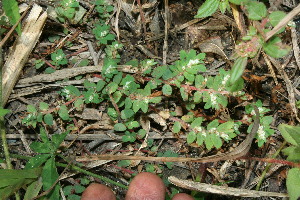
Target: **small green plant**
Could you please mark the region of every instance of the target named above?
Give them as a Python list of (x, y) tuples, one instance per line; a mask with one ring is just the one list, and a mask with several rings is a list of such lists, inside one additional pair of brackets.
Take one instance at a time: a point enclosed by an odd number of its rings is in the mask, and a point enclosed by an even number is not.
[[(20, 15), (18, 4), (19, 3), (15, 0), (3, 0), (2, 3), (3, 9), (11, 25), (15, 25), (17, 23), (21, 16)], [(7, 21), (5, 17), (1, 17), (0, 23), (2, 24), (0, 25), (7, 24)], [(16, 29), (16, 30), (19, 35), (21, 34), (21, 26), (19, 23)], [(0, 30), (0, 34), (1, 36), (1, 32), (5, 31), (1, 28)]]
[(75, 0), (61, 0), (59, 6), (55, 9), (58, 16), (59, 21), (64, 22), (65, 22), (67, 18), (69, 20), (74, 18), (76, 11), (78, 11), (79, 7), (79, 2), (78, 2)]
[(1, 16), (0, 19), (0, 36), (3, 36), (1, 35), (9, 30), (7, 29), (2, 27), (9, 27), (10, 26), (9, 21), (7, 16)]
[[(31, 158), (26, 164), (25, 169), (21, 170), (5, 169), (0, 169), (0, 176), (1, 180), (7, 180), (0, 184), (0, 192), (1, 198), (5, 199), (21, 188), (29, 185), (26, 191), (25, 199), (30, 199), (37, 196), (37, 195), (42, 187), (45, 192), (53, 186), (55, 188), (46, 195), (48, 199), (59, 199), (59, 184), (53, 185), (57, 180), (59, 176), (57, 170), (55, 162), (55, 158), (57, 154), (57, 149), (59, 149), (61, 144), (64, 140), (69, 131), (59, 134), (55, 134), (49, 139), (44, 128), (40, 127), (40, 135), (43, 142), (33, 142), (29, 147), (38, 154)], [(37, 178), (42, 177), (42, 182)]]
[(40, 69), (45, 63), (46, 62), (41, 59), (38, 59), (34, 61), (35, 67), (36, 69)]
[[(235, 99), (242, 103), (250, 99), (244, 92), (244, 81), (241, 76), (249, 58), (256, 56), (261, 48), (272, 57), (284, 56), (289, 49), (277, 48), (281, 38), (274, 37), (268, 42), (264, 42), (262, 33), (253, 27), (249, 27), (247, 35), (242, 38), (242, 42), (237, 45), (235, 53), (236, 59), (234, 66), (231, 70), (220, 69), (218, 75), (210, 76), (205, 73), (207, 69), (204, 63), (205, 55), (194, 50), (186, 51), (180, 51), (180, 58), (171, 65), (160, 65), (152, 59), (148, 59), (140, 61), (134, 60), (130, 61), (124, 65), (120, 65), (121, 56), (119, 51), (123, 47), (115, 39), (107, 22), (114, 8), (103, 0), (95, 0), (95, 6), (100, 18), (95, 25), (93, 32), (100, 48), (104, 50), (105, 54), (100, 79), (96, 82), (85, 80), (83, 86), (79, 88), (72, 85), (65, 86), (58, 92), (61, 97), (53, 109), (48, 103), (41, 102), (39, 106), (27, 105), (27, 114), (21, 121), (26, 125), (39, 130), (42, 142), (34, 142), (29, 146), (37, 154), (27, 162), (25, 170), (37, 169), (37, 175), (24, 185), (36, 183), (37, 177), (41, 175), (43, 179), (39, 186), (45, 191), (53, 187), (47, 198), (58, 199), (60, 184), (54, 184), (58, 177), (57, 166), (57, 155), (64, 159), (59, 152), (61, 143), (72, 128), (76, 127), (72, 121), (76, 121), (77, 113), (82, 111), (84, 107), (96, 107), (103, 103), (108, 104), (107, 113), (114, 124), (114, 130), (122, 135), (122, 142), (127, 143), (138, 142), (146, 137), (147, 131), (143, 129), (140, 120), (140, 116), (160, 112), (163, 107), (170, 108), (173, 101), (185, 110), (183, 115), (177, 115), (176, 112), (170, 111), (165, 118), (166, 123), (164, 130), (172, 131), (175, 135), (181, 132), (187, 133), (187, 143), (193, 147), (203, 145), (208, 149), (223, 147), (223, 143), (234, 139), (239, 133), (239, 127), (243, 124), (249, 125), (248, 133), (251, 129), (254, 115), (252, 104), (245, 106), (244, 116), (246, 120), (237, 119), (228, 117), (225, 121), (218, 118), (220, 113), (228, 107), (229, 99)], [(207, 0), (199, 10), (197, 17), (203, 17), (202, 13), (207, 8), (209, 16), (219, 8), (224, 12), (230, 9), (229, 2), (244, 5), (250, 20), (259, 20), (263, 24), (265, 16), (270, 21), (263, 26), (265, 32), (270, 27), (275, 26), (277, 21), (283, 17), (282, 13), (277, 15), (273, 14), (267, 15), (263, 9), (255, 15), (256, 9), (260, 4), (238, 0), (223, 1), (215, 0)], [(273, 118), (266, 114), (270, 111), (263, 107), (261, 101), (257, 101), (256, 106), (260, 109), (261, 123), (256, 138), (259, 146), (263, 145), (274, 132), (270, 127)], [(62, 0), (57, 10), (61, 21), (72, 19), (79, 5), (76, 0)], [(64, 187), (63, 191), (68, 199), (78, 199), (86, 184), (81, 182), (77, 185)], [(67, 57), (61, 49), (51, 54), (51, 64), (58, 69), (68, 63)], [(176, 157), (180, 155), (172, 151), (158, 152), (158, 147), (154, 143), (154, 139), (147, 139), (147, 144), (144, 148), (160, 156), (169, 157)], [(56, 122), (60, 122), (61, 129), (69, 130), (49, 137), (45, 128), (50, 131)], [(122, 167), (130, 166), (130, 161), (121, 161), (117, 164)], [(148, 164), (145, 171), (155, 171), (155, 166)], [(35, 64), (38, 69), (44, 64), (42, 60), (37, 60)], [(171, 169), (174, 164), (169, 162), (165, 165)], [(215, 115), (213, 120), (203, 113)], [(23, 176), (22, 181), (29, 178)], [(52, 67), (48, 71), (55, 71)], [(276, 52), (272, 55), (274, 48)]]
[(81, 195), (87, 186), (90, 182), (87, 178), (80, 178), (79, 181), (79, 183), (74, 185), (70, 185), (63, 187), (63, 191), (64, 195), (68, 198), (66, 199), (79, 200), (81, 199)]
[[(261, 147), (265, 143), (267, 138), (275, 133), (274, 132), (274, 131), (270, 126), (273, 120), (273, 117), (271, 116), (266, 116), (264, 115), (270, 111), (270, 110), (263, 107), (262, 103), (259, 99), (255, 104), (258, 108), (260, 113), (260, 123), (259, 128), (257, 133), (256, 138), (258, 141), (258, 146)], [(253, 105), (247, 105), (245, 109), (247, 114), (251, 114), (253, 117), (254, 113), (255, 115)], [(253, 125), (252, 123), (248, 128), (247, 132), (250, 133)]]
[[(262, 48), (265, 53), (272, 57), (277, 58), (283, 57), (288, 54), (291, 48), (289, 46), (282, 44), (280, 37), (276, 35), (271, 37), (269, 41), (264, 40), (266, 34), (270, 29), (278, 24), (280, 20), (284, 18), (286, 14), (282, 11), (275, 11), (268, 14), (267, 9), (264, 3), (256, 1), (248, 0), (228, 0), (224, 1), (216, 0), (206, 0), (204, 4), (200, 7), (196, 16), (194, 17), (199, 18), (211, 16), (219, 8), (223, 14), (226, 10), (230, 10), (230, 3), (240, 6), (250, 21), (256, 21), (256, 27), (250, 25), (246, 36), (243, 36), (242, 41), (236, 44), (235, 53), (232, 57), (235, 61), (232, 67), (230, 83), (233, 84), (241, 77), (247, 64), (248, 59), (254, 58), (260, 51)], [(283, 32), (284, 28), (277, 33), (277, 34)]]
[[(280, 124), (278, 127), (281, 133), (284, 138), (291, 146), (288, 147), (282, 150), (283, 153), (288, 156), (286, 160), (290, 161), (299, 163), (300, 159), (300, 127), (296, 126), (292, 126), (285, 124)], [(293, 168), (288, 171), (286, 182), (287, 189), (289, 194), (290, 200), (296, 200), (300, 197), (300, 193), (299, 189), (300, 185), (299, 178), (300, 180), (300, 169), (298, 168)]]
[(106, 44), (104, 45), (108, 44), (108, 42), (112, 41), (116, 38), (115, 37), (114, 35), (110, 33), (110, 26), (103, 24), (105, 25), (96, 24), (94, 30), (93, 28), (93, 32), (97, 40), (98, 40), (99, 44)]
[(65, 54), (64, 53), (62, 49), (58, 49), (57, 51), (51, 54), (51, 58), (52, 60), (51, 64), (55, 65), (56, 66), (65, 65), (69, 62), (68, 61)]
[(110, 17), (111, 13), (114, 9), (115, 8), (111, 5), (108, 5), (106, 1), (104, 0), (96, 0), (94, 4), (95, 4), (95, 9), (97, 12), (100, 18), (100, 23), (103, 24), (104, 24), (109, 17)]
[(34, 105), (28, 105), (27, 108), (28, 114), (22, 121), (22, 123), (28, 126), (36, 127), (37, 123), (41, 123), (43, 122), (50, 126), (53, 125), (53, 119), (54, 119), (53, 114), (57, 114), (61, 119), (66, 121), (69, 120), (70, 120), (67, 108), (65, 105), (63, 105), (56, 109), (52, 109), (49, 113), (49, 110), (48, 112), (49, 106), (48, 104), (44, 102), (40, 102), (38, 110)]
[(33, 151), (37, 153), (37, 155), (31, 158), (26, 164), (25, 169), (35, 169), (42, 166), (42, 174), (41, 174), (43, 181), (43, 190), (46, 191), (52, 187), (55, 183), (54, 189), (50, 191), (46, 196), (50, 199), (59, 199), (59, 192), (60, 184), (55, 184), (58, 179), (59, 175), (57, 171), (57, 167), (55, 163), (55, 159), (57, 152), (69, 131), (59, 134), (55, 134), (51, 136), (51, 139), (49, 139), (44, 128), (40, 127), (40, 135), (43, 142), (35, 142), (31, 143), (30, 147)]

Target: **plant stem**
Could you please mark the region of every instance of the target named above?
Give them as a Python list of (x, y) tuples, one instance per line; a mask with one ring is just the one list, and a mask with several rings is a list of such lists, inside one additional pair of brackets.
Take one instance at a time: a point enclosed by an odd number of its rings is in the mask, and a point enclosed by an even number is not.
[[(114, 181), (110, 179), (103, 176), (101, 176), (97, 174), (90, 172), (74, 165), (71, 165), (69, 168), (78, 172), (80, 172), (90, 176), (92, 176), (101, 180), (107, 183), (113, 184), (119, 187), (126, 189), (128, 189), (128, 186), (126, 186), (120, 183)], [(56, 166), (63, 167), (67, 167), (67, 164), (60, 163), (56, 162)]]
[[(6, 138), (6, 134), (4, 122), (4, 116), (0, 116), (0, 131), (3, 149), (5, 156), (5, 158), (8, 170), (9, 169), (13, 169), (13, 165), (12, 167), (9, 151), (9, 150)], [(3, 72), (2, 74), (3, 66), (2, 48), (2, 46), (0, 46), (0, 109), (3, 109), (4, 105), (3, 104), (2, 98), (3, 100), (2, 93), (3, 92), (2, 89), (3, 88), (2, 81), (3, 76), (2, 78)], [(15, 192), (15, 196), (16, 200), (20, 200), (20, 196), (19, 196), (18, 192)], [(0, 39), (1, 41), (1, 37)]]
[[(0, 125), (1, 137), (3, 149), (5, 156), (5, 158), (7, 166), (8, 169), (12, 169), (12, 166), (9, 154), (9, 152), (6, 138), (6, 134), (4, 124), (4, 117), (2, 116), (0, 116)], [(3, 61), (2, 52), (2, 48), (0, 48), (0, 108), (3, 108), (2, 101), (2, 79)]]
[[(122, 188), (127, 189), (128, 189), (128, 186), (122, 184), (114, 181), (110, 179), (99, 175), (88, 171), (80, 168), (81, 167), (75, 166), (73, 163), (70, 167), (69, 165), (69, 169), (74, 170), (78, 172), (80, 172), (90, 176), (92, 176), (101, 180), (108, 183), (113, 184)], [(24, 156), (16, 154), (11, 154), (11, 157), (21, 159), (29, 160), (32, 157), (26, 156)], [(56, 166), (63, 167), (67, 167), (67, 164), (63, 164), (63, 163), (56, 162)], [(0, 157), (3, 157), (3, 153), (0, 153)]]
[[(272, 164), (273, 163), (268, 163), (266, 167), (263, 172), (262, 171), (261, 177), (256, 187), (257, 192), (259, 190), (262, 183), (266, 174), (269, 170)], [(285, 140), (281, 145), (279, 149), (274, 153), (272, 157), (273, 159), (276, 158), (282, 149), (287, 143)]]

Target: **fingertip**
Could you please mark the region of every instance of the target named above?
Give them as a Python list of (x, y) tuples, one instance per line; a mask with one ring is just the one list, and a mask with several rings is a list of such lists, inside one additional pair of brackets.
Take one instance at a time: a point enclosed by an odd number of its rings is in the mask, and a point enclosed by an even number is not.
[(173, 200), (193, 200), (195, 199), (191, 196), (187, 194), (183, 193), (179, 193), (175, 195), (174, 196), (172, 199)]
[(134, 178), (131, 182), (125, 199), (128, 200), (139, 200), (143, 199), (154, 200), (164, 200), (165, 198), (165, 186), (163, 182), (157, 175), (147, 172), (143, 172), (134, 177)]
[(86, 188), (82, 195), (81, 200), (115, 200), (116, 198), (112, 190), (106, 186), (102, 184), (94, 183), (92, 183)]

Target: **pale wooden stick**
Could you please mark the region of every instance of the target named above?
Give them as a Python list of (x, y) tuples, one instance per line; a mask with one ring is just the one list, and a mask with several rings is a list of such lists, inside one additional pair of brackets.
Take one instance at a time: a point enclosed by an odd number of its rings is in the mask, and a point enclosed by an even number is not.
[(8, 59), (4, 65), (3, 80), (3, 87), (2, 85), (3, 95), (2, 99), (3, 103), (3, 107), (5, 105), (18, 79), (22, 69), (26, 62), (32, 50), (36, 44), (40, 36), (46, 20), (47, 18), (47, 12), (43, 12), (42, 8), (36, 4), (34, 4), (28, 17), (25, 22), (25, 25), (23, 29), (22, 33), (15, 42), (11, 52), (8, 57)]

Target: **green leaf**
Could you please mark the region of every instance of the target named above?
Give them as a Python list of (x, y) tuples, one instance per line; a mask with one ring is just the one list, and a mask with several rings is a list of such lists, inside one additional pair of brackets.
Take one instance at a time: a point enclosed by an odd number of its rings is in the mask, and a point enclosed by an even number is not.
[[(2, 3), (3, 9), (11, 24), (14, 25), (17, 23), (21, 16), (20, 16), (18, 4), (16, 0), (3, 0)], [(21, 26), (19, 23), (16, 29), (16, 30), (19, 35), (21, 34)]]
[(213, 129), (218, 127), (219, 123), (217, 119), (216, 119), (212, 121), (207, 125), (207, 130)]
[(195, 87), (200, 89), (205, 88), (205, 86), (204, 77), (201, 75), (196, 75), (195, 80)]
[(197, 143), (199, 146), (203, 144), (204, 138), (204, 136), (200, 133), (198, 133), (197, 136)]
[(288, 173), (286, 181), (287, 188), (290, 199), (291, 200), (297, 200), (300, 196), (300, 189), (299, 191), (300, 185), (300, 169), (298, 168), (293, 168), (289, 170)]
[(187, 114), (189, 115), (185, 115), (181, 117), (182, 120), (186, 122), (191, 122), (195, 119), (194, 118), (192, 114)]
[[(286, 15), (286, 13), (282, 11), (274, 11), (269, 15), (269, 19), (272, 26), (275, 27)], [(280, 31), (280, 32), (284, 31), (284, 28)]]
[(127, 119), (132, 117), (135, 113), (132, 109), (125, 109), (121, 111), (121, 118), (123, 119)]
[[(149, 103), (160, 103), (162, 99), (163, 98), (159, 96), (157, 97), (153, 97), (149, 98)], [(148, 104), (147, 103), (147, 105), (148, 105)]]
[(39, 109), (43, 111), (48, 110), (49, 106), (48, 104), (44, 102), (40, 102)]
[(45, 63), (46, 62), (41, 59), (37, 59), (39, 60), (35, 60), (34, 65), (35, 63), (35, 68), (38, 69), (40, 69)]
[(122, 136), (122, 141), (125, 142), (134, 142), (136, 139), (136, 133), (127, 131), (126, 130), (125, 135)]
[(168, 66), (161, 66), (157, 67), (153, 70), (152, 75), (153, 77), (158, 79), (162, 77), (165, 72), (168, 68)]
[(81, 110), (83, 106), (84, 102), (82, 98), (78, 98), (80, 99), (76, 99), (74, 103), (74, 107), (78, 110)]
[(126, 122), (125, 125), (128, 129), (131, 129), (139, 127), (141, 125), (136, 121), (128, 121), (130, 122)]
[[(62, 91), (63, 95), (67, 97), (69, 99), (76, 97), (79, 97), (81, 95), (81, 91), (80, 93), (79, 89), (72, 85), (68, 85), (67, 87), (66, 85)], [(85, 81), (84, 83), (86, 83)]]
[(49, 143), (48, 134), (47, 136), (46, 130), (42, 127), (40, 127), (40, 136), (44, 144), (45, 142), (45, 144)]
[(195, 18), (202, 18), (210, 16), (214, 13), (215, 13), (219, 6), (220, 0), (206, 0), (201, 6), (198, 10), (197, 15), (196, 14)]
[(96, 87), (96, 91), (98, 91), (98, 92), (102, 90), (104, 87), (106, 83), (105, 81), (101, 80), (100, 79), (97, 83)]
[(33, 169), (25, 169), (21, 170), (7, 169), (0, 169), (0, 195), (1, 199), (9, 199), (7, 198), (13, 194), (13, 193), (17, 191), (22, 187), (26, 187), (26, 185), (31, 183), (37, 179), (40, 176), (41, 172), (41, 168), (37, 168)]
[(86, 178), (80, 178), (80, 184), (83, 185), (88, 185), (90, 182), (90, 180)]
[(110, 118), (114, 121), (117, 120), (118, 116), (118, 114), (114, 108), (108, 108), (107, 113)]
[(122, 79), (123, 74), (124, 73), (120, 72), (116, 74), (113, 79), (113, 82), (117, 84), (121, 84), (120, 83)]
[(52, 139), (51, 141), (55, 149), (55, 150), (59, 148), (60, 144), (64, 141), (65, 137), (68, 135), (69, 131), (65, 131), (67, 132), (64, 132), (60, 134), (56, 134), (52, 135)]
[(96, 86), (97, 85), (93, 82), (87, 81), (89, 80), (84, 80), (84, 87), (87, 89), (94, 89)]
[[(43, 168), (42, 174), (43, 184), (43, 188), (44, 190), (48, 190), (54, 183), (58, 178), (59, 176), (55, 165), (55, 161), (54, 157), (52, 157), (46, 162), (44, 167)], [(55, 199), (59, 199), (59, 184), (55, 184), (57, 185), (52, 189), (50, 193), (46, 195), (48, 199), (55, 200)]]
[(140, 106), (141, 110), (145, 113), (147, 113), (148, 109), (148, 103), (144, 101), (140, 101)]
[(172, 94), (172, 87), (170, 85), (166, 84), (162, 87), (162, 91), (164, 95), (168, 95), (167, 96)]
[(202, 100), (202, 93), (198, 91), (197, 90), (194, 94), (193, 101), (196, 103), (200, 103)]
[(193, 143), (196, 139), (196, 133), (193, 131), (189, 132), (189, 134), (187, 136), (187, 143), (189, 144)]
[(266, 53), (270, 56), (274, 58), (281, 58), (287, 55), (291, 49), (291, 47), (287, 45), (282, 44), (281, 39), (278, 37), (272, 37), (268, 42), (263, 44), (263, 48)]
[(203, 121), (203, 118), (201, 117), (197, 117), (191, 124), (191, 128), (200, 127)]
[(233, 121), (229, 121), (224, 123), (223, 123), (218, 126), (217, 129), (218, 132), (222, 132), (226, 133), (233, 132), (234, 121), (233, 123)]
[(45, 69), (45, 73), (48, 74), (54, 73), (56, 70), (51, 67), (48, 67)]
[(222, 145), (222, 141), (220, 137), (216, 134), (211, 134), (210, 137), (211, 135), (211, 139), (213, 143), (213, 144), (216, 148), (220, 148)]
[(34, 107), (36, 106), (31, 105), (27, 105), (27, 111), (33, 113), (37, 112), (36, 108)]
[(219, 8), (222, 14), (224, 14), (226, 10), (230, 10), (230, 8), (228, 0), (223, 0), (225, 1), (220, 1), (220, 3)]
[(142, 129), (139, 130), (137, 135), (139, 139), (140, 139), (144, 138), (146, 134), (146, 130)]
[(0, 187), (2, 187), (4, 185), (2, 181), (10, 179), (34, 179), (39, 177), (41, 173), (41, 168), (35, 168), (33, 169), (25, 169), (21, 170), (9, 169), (0, 169), (0, 178), (1, 182), (0, 183)]
[(43, 168), (42, 174), (43, 182), (43, 188), (44, 190), (48, 190), (58, 178), (59, 176), (55, 165), (55, 161), (54, 157), (50, 157), (52, 158), (48, 159)]
[(50, 143), (48, 143), (33, 142), (30, 144), (30, 148), (35, 152), (40, 153), (52, 153), (53, 151), (50, 145), (48, 144)]
[(52, 126), (53, 124), (53, 115), (49, 113), (44, 116), (44, 121), (47, 125)]
[(114, 130), (117, 131), (125, 131), (127, 129), (125, 125), (121, 123), (118, 123), (114, 125)]
[(123, 94), (119, 91), (117, 91), (113, 93), (113, 96), (112, 96), (116, 104), (117, 103), (120, 101), (120, 100)]
[(117, 166), (122, 167), (126, 167), (130, 166), (131, 162), (130, 160), (122, 160), (118, 161), (118, 162)]
[(141, 102), (143, 101), (138, 100), (134, 100), (133, 103), (132, 108), (135, 113), (140, 109), (141, 105)]
[[(166, 150), (168, 151), (164, 152), (162, 156), (165, 157), (178, 157), (178, 154), (170, 150)], [(167, 167), (170, 169), (172, 169), (172, 168), (174, 164), (173, 162), (166, 162)]]
[(179, 133), (180, 129), (181, 129), (181, 125), (180, 122), (176, 121), (174, 124), (172, 129), (174, 133)]
[(84, 97), (86, 103), (98, 103), (100, 102), (99, 95), (99, 94), (94, 92), (94, 90), (89, 90), (87, 91), (86, 91), (83, 93)]
[(298, 146), (290, 146), (282, 150), (283, 154), (287, 156), (288, 156), (287, 159), (288, 161), (299, 162), (300, 160), (300, 147)]
[(246, 2), (249, 0), (229, 0), (229, 2), (237, 5), (241, 5), (241, 4)]
[(25, 169), (28, 169), (35, 168), (39, 167), (48, 160), (48, 158), (52, 156), (52, 154), (40, 154), (38, 155), (37, 155), (29, 159), (29, 160), (26, 164)]
[(204, 143), (205, 141), (205, 145), (208, 150), (211, 150), (214, 145), (211, 137), (211, 134), (208, 134), (205, 138)]
[(68, 61), (65, 54), (64, 53), (62, 49), (58, 49), (57, 51), (51, 54), (52, 64), (56, 66), (63, 65), (67, 64), (68, 62)]
[(6, 109), (0, 108), (0, 116), (2, 117), (6, 115), (6, 114), (10, 112), (10, 110)]
[(67, 106), (65, 105), (61, 105), (59, 110), (58, 113), (61, 119), (64, 120), (69, 120), (69, 116)]
[(230, 80), (230, 84), (235, 84), (242, 75), (244, 71), (247, 64), (248, 58), (246, 57), (240, 57), (235, 60), (237, 61), (235, 61), (231, 71)]
[(254, 20), (260, 20), (265, 17), (266, 17), (267, 13), (267, 10), (265, 5), (263, 4), (265, 3), (254, 1), (248, 1), (246, 4), (246, 8), (248, 12), (248, 15), (249, 19)]
[(226, 87), (226, 91), (227, 90), (231, 92), (235, 92), (240, 91), (244, 88), (244, 80), (241, 78), (238, 79), (238, 80), (234, 82), (235, 83), (231, 85), (230, 83), (229, 86)]
[(75, 188), (71, 185), (67, 185), (69, 186), (65, 186), (63, 189), (64, 194), (65, 196), (69, 196), (71, 193), (72, 195), (72, 193), (74, 189)]
[(37, 196), (39, 193), (41, 189), (43, 184), (41, 179), (39, 179), (39, 180), (32, 183), (27, 187), (26, 192), (24, 198), (24, 200), (30, 200)]
[(287, 125), (288, 124), (280, 124), (278, 127), (278, 128), (285, 140), (293, 145), (298, 146), (300, 146), (300, 127)]
[(75, 186), (74, 184), (75, 193), (79, 194), (83, 192), (86, 188), (84, 186), (77, 184)]
[(146, 171), (149, 172), (154, 173), (155, 172), (155, 168), (153, 164), (146, 163), (145, 168)]
[(106, 87), (106, 91), (107, 89), (108, 94), (111, 94), (115, 92), (118, 88), (118, 84), (117, 84), (113, 82), (109, 83)]
[[(129, 97), (126, 97), (125, 102), (125, 108), (129, 109), (132, 108), (133, 102)], [(134, 112), (136, 112), (135, 109), (134, 110), (133, 108)]]
[(187, 72), (184, 72), (184, 77), (188, 80), (186, 81), (193, 82), (194, 82), (195, 77), (194, 74), (191, 74)]
[(184, 101), (188, 101), (188, 94), (185, 89), (186, 88), (181, 87), (180, 90), (181, 96), (183, 100)]

